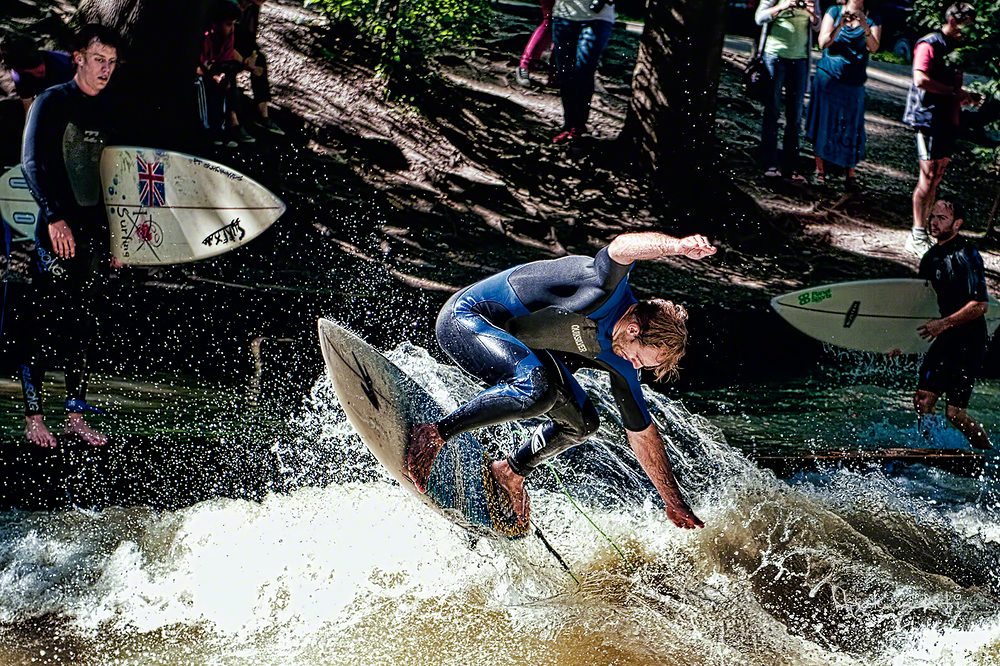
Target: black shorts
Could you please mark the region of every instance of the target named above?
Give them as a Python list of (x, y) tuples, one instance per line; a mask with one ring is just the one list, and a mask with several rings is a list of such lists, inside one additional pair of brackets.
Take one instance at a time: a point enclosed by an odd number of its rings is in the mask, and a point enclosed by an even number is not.
[(947, 405), (965, 409), (968, 405), (975, 381), (979, 373), (986, 355), (986, 346), (985, 325), (982, 334), (964, 335), (960, 337), (940, 337), (934, 341), (924, 357), (919, 370), (918, 390), (924, 390), (938, 395), (947, 394)]
[(951, 157), (955, 153), (959, 131), (959, 127), (945, 127), (943, 128), (922, 128), (916, 130), (916, 144), (919, 161), (938, 160)]

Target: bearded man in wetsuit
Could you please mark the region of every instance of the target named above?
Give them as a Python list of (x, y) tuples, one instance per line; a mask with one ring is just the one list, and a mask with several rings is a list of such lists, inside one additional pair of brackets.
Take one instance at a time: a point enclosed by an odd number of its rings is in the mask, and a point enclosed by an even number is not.
[(83, 413), (96, 410), (86, 402), (87, 352), (93, 333), (95, 300), (106, 277), (110, 259), (108, 223), (103, 209), (99, 162), (111, 121), (106, 98), (101, 95), (116, 68), (118, 57), (118, 37), (104, 26), (91, 24), (83, 26), (75, 37), (72, 56), (77, 70), (72, 80), (41, 92), (28, 112), (22, 147), (22, 168), (27, 184), (40, 209), (36, 230), (36, 269), (32, 284), (32, 302), (26, 317), (27, 349), (19, 370), (23, 392), (27, 440), (41, 447), (54, 447), (58, 443), (43, 421), (41, 391), (45, 368), (58, 349), (65, 360), (67, 422), (64, 431), (96, 446), (106, 443), (106, 436), (86, 424)]
[(464, 431), (545, 414), (549, 419), (505, 459), (492, 462), (492, 476), (509, 497), (519, 524), (527, 524), (530, 503), (524, 489), (524, 478), (540, 464), (588, 438), (600, 427), (597, 409), (572, 374), (576, 368), (591, 367), (607, 371), (630, 446), (664, 502), (668, 518), (682, 529), (704, 526), (682, 497), (662, 440), (649, 413), (640, 385), (641, 370), (652, 370), (658, 379), (673, 378), (686, 347), (686, 309), (662, 298), (637, 302), (627, 281), (635, 261), (682, 255), (697, 260), (717, 252), (704, 236), (694, 235), (679, 239), (656, 231), (620, 235), (594, 257), (572, 256), (516, 266), (459, 291), (442, 307), (435, 330), (440, 345), (453, 361), (491, 387), (436, 423), (414, 426), (406, 453), (407, 474), (420, 492), (425, 492), (433, 462), (446, 440)]
[(930, 234), (937, 242), (921, 259), (918, 277), (929, 281), (936, 292), (941, 318), (929, 321), (917, 329), (922, 337), (933, 341), (920, 366), (918, 386), (913, 400), (919, 418), (932, 413), (941, 394), (947, 394), (946, 414), (949, 421), (964, 434), (972, 446), (978, 449), (991, 449), (991, 444), (983, 426), (969, 416), (966, 409), (987, 351), (987, 328), (985, 318), (989, 303), (983, 260), (977, 249), (958, 232), (964, 221), (964, 212), (958, 203), (938, 199), (932, 208), (929, 218)]

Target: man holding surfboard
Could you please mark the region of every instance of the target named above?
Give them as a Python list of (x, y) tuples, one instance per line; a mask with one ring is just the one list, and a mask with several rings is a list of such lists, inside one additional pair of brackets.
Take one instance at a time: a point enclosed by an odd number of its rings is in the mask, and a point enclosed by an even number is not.
[(919, 417), (933, 413), (938, 399), (943, 394), (947, 394), (946, 414), (949, 421), (958, 428), (976, 449), (988, 449), (992, 447), (983, 426), (971, 418), (966, 411), (976, 378), (985, 357), (987, 344), (987, 329), (985, 317), (989, 303), (982, 257), (969, 241), (957, 234), (964, 221), (964, 213), (958, 203), (938, 199), (932, 208), (929, 217), (930, 234), (937, 242), (921, 259), (918, 277), (929, 281), (937, 294), (941, 318), (928, 321), (918, 329), (921, 336), (933, 341), (921, 364), (914, 402)]
[(22, 170), (29, 189), (40, 207), (36, 231), (37, 254), (31, 306), (27, 312), (28, 349), (19, 369), (23, 392), (27, 440), (41, 447), (54, 447), (58, 443), (43, 421), (41, 391), (45, 367), (57, 346), (61, 347), (65, 361), (67, 422), (64, 430), (95, 446), (106, 443), (106, 436), (87, 425), (82, 414), (95, 409), (86, 403), (86, 358), (94, 327), (94, 303), (109, 264), (109, 232), (103, 208), (99, 161), (111, 120), (109, 109), (101, 95), (115, 70), (118, 57), (118, 37), (106, 27), (93, 24), (83, 26), (76, 36), (72, 57), (77, 69), (73, 79), (42, 92), (31, 107), (26, 122), (22, 151)]
[(623, 233), (593, 257), (571, 256), (516, 266), (455, 293), (439, 314), (436, 331), (439, 344), (455, 363), (491, 386), (437, 423), (415, 425), (406, 452), (406, 472), (420, 493), (425, 492), (433, 462), (448, 438), (473, 429), (546, 414), (550, 419), (505, 459), (491, 463), (492, 479), (505, 491), (520, 525), (528, 521), (529, 504), (523, 480), (537, 466), (589, 437), (600, 426), (597, 410), (572, 374), (576, 368), (591, 367), (607, 371), (630, 446), (663, 500), (668, 518), (682, 529), (704, 526), (682, 497), (662, 440), (649, 413), (639, 384), (641, 370), (652, 370), (659, 380), (676, 376), (679, 361), (685, 352), (687, 312), (682, 306), (660, 299), (637, 301), (627, 281), (634, 262), (678, 255), (700, 260), (717, 252), (704, 236), (694, 235), (680, 239), (659, 232)]

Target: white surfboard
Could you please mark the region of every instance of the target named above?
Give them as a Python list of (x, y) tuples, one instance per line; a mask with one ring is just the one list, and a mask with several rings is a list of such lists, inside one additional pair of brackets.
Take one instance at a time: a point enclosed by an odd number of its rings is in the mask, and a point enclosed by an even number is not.
[[(918, 327), (929, 320), (940, 318), (935, 292), (927, 281), (913, 279), (882, 279), (848, 282), (814, 287), (775, 297), (770, 303), (775, 311), (798, 330), (820, 341), (849, 349), (881, 353), (897, 350), (908, 354), (925, 353), (931, 344), (919, 336)], [(988, 333), (992, 336), (1000, 323), (1000, 302), (991, 296), (987, 320)]]
[(14, 239), (33, 239), (35, 235), (35, 227), (39, 209), (30, 192), (19, 165), (7, 170), (0, 179), (0, 214), (7, 225), (11, 228)]
[(110, 230), (112, 254), (126, 265), (159, 265), (185, 263), (219, 255), (246, 244), (266, 230), (285, 210), (284, 203), (259, 183), (225, 165), (182, 153), (130, 146), (109, 146), (102, 152), (101, 175)]

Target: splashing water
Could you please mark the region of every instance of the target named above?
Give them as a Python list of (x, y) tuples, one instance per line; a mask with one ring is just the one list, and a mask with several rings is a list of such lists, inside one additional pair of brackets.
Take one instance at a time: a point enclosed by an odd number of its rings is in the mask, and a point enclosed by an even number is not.
[[(757, 468), (709, 420), (690, 413), (681, 402), (646, 393), (684, 491), (707, 528), (692, 533), (673, 528), (627, 446), (604, 374), (586, 371), (577, 375), (602, 414), (603, 425), (593, 439), (557, 459), (554, 472), (543, 467), (530, 481), (534, 518), (580, 582), (574, 582), (534, 536), (519, 542), (476, 539), (442, 519), (389, 479), (350, 428), (326, 377), (319, 378), (284, 437), (270, 447), (286, 484), (260, 502), (215, 499), (167, 513), (141, 508), (0, 515), (0, 662), (135, 664), (393, 664), (407, 662), (434, 664), (889, 664), (990, 663), (1000, 655), (998, 504), (989, 479), (965, 480), (932, 470), (898, 478), (878, 472), (827, 471), (790, 485)], [(467, 399), (480, 387), (414, 344), (402, 343), (389, 356), (447, 408)], [(510, 447), (532, 427), (527, 421), (494, 429), (485, 439), (498, 449)]]

